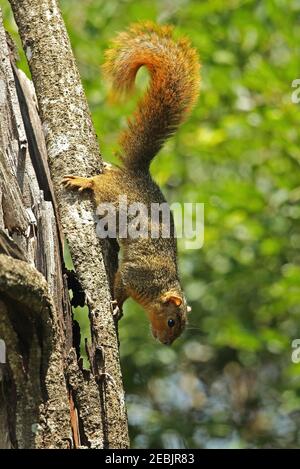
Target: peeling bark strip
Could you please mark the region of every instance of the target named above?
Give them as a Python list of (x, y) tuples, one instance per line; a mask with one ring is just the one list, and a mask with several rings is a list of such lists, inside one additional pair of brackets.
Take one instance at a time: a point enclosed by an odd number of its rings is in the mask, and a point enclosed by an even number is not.
[[(38, 99), (40, 115), (46, 139), (45, 145), (39, 117), (36, 110), (34, 89), (24, 75), (16, 70), (13, 75), (0, 14), (0, 292), (0, 338), (4, 338), (7, 346), (7, 363), (0, 368), (0, 447), (55, 448), (83, 447), (88, 448), (125, 448), (129, 446), (127, 422), (116, 332), (112, 316), (110, 292), (99, 242), (95, 233), (93, 207), (87, 197), (78, 200), (77, 196), (64, 192), (60, 184), (63, 175), (74, 172), (84, 175), (95, 174), (100, 166), (97, 143), (77, 70), (62, 19), (55, 1), (35, 0), (16, 0), (11, 3), (29, 63)], [(92, 344), (88, 348), (92, 371), (82, 370), (73, 342), (72, 321), (65, 276), (62, 272), (60, 237), (57, 231), (56, 210), (53, 193), (56, 198), (63, 231), (68, 240), (77, 275), (85, 294), (90, 313)], [(49, 178), (46, 157), (47, 152), (54, 189)]]

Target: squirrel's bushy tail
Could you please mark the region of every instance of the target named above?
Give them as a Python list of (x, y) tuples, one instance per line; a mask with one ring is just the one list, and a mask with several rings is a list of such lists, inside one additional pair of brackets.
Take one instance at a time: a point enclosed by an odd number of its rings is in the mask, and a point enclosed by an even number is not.
[(128, 31), (119, 34), (106, 54), (106, 60), (103, 69), (110, 80), (115, 91), (126, 92), (132, 90), (138, 69), (145, 64), (151, 74), (151, 81), (148, 89), (139, 103), (133, 118), (128, 120), (128, 129), (121, 134), (120, 141), (123, 152), (122, 159), (126, 167), (134, 170), (139, 169), (147, 170), (151, 161), (166, 140), (186, 117), (197, 99), (199, 90), (199, 64), (196, 52), (191, 46), (187, 38), (176, 41), (172, 38), (172, 26), (158, 26), (148, 22), (133, 25)]

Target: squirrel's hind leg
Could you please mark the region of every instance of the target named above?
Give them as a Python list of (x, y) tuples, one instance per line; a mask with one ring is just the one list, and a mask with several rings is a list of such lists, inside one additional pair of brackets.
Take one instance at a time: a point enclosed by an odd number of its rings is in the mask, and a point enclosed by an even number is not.
[(63, 181), (62, 179), (62, 184), (64, 184), (66, 188), (72, 189), (76, 189), (81, 192), (81, 191), (90, 189), (91, 191), (93, 188), (94, 184), (93, 177), (89, 178), (79, 177), (80, 176), (75, 176), (69, 175), (71, 176), (64, 176)]
[(105, 188), (105, 183), (106, 179), (102, 179), (105, 174), (110, 180), (110, 175), (113, 171), (113, 166), (109, 163), (103, 161), (103, 173), (96, 176), (90, 177), (89, 178), (71, 175), (64, 176), (61, 182), (66, 188), (71, 189), (77, 189), (80, 193), (84, 190), (92, 190), (96, 192), (103, 190), (103, 185)]

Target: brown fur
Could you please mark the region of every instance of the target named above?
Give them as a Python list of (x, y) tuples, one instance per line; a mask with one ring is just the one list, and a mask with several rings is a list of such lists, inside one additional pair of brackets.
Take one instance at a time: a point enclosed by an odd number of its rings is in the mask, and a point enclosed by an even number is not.
[[(119, 91), (127, 91), (132, 88), (138, 69), (145, 64), (151, 75), (150, 87), (139, 104), (133, 119), (129, 121), (128, 128), (121, 136), (120, 140), (123, 151), (121, 157), (123, 168), (106, 168), (103, 174), (90, 178), (67, 176), (63, 180), (67, 187), (83, 190), (90, 189), (93, 193), (96, 204), (103, 202), (113, 203), (118, 210), (118, 196), (126, 194), (128, 203), (140, 202), (146, 205), (149, 210), (147, 221), (150, 227), (150, 208), (152, 202), (162, 204), (165, 200), (157, 184), (153, 181), (149, 172), (150, 163), (165, 141), (185, 118), (198, 97), (199, 67), (195, 50), (191, 48), (187, 40), (183, 39), (176, 42), (172, 39), (172, 29), (168, 26), (156, 26), (149, 22), (132, 26), (127, 32), (119, 34), (106, 54), (105, 72), (112, 80), (114, 88)], [(176, 241), (173, 235), (165, 239), (161, 235), (157, 238), (118, 238), (123, 250), (123, 258), (115, 279), (114, 294), (120, 308), (125, 300), (130, 296), (143, 306), (147, 313), (151, 322), (153, 335), (165, 344), (169, 344), (180, 335), (186, 323), (187, 307), (178, 277), (176, 254)], [(171, 318), (175, 324), (171, 327), (167, 324)], [(171, 215), (172, 234), (173, 232), (173, 220)]]

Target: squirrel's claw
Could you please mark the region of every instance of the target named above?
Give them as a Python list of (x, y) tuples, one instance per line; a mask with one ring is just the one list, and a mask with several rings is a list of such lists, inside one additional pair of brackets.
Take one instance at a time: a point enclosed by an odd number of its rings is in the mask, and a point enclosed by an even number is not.
[(64, 176), (61, 182), (61, 184), (68, 188), (72, 186), (73, 182), (73, 180), (77, 177), (70, 175), (66, 175), (68, 176)]
[(117, 322), (123, 317), (123, 313), (121, 308), (118, 305), (117, 300), (112, 300), (111, 302), (113, 317), (116, 322)]
[(108, 170), (112, 169), (113, 167), (113, 165), (112, 164), (105, 161), (103, 161), (103, 169), (107, 171)]
[(92, 178), (87, 178), (76, 176), (71, 175), (68, 175), (64, 176), (61, 182), (66, 188), (71, 189), (76, 189), (80, 192), (81, 192), (86, 189), (92, 189)]

